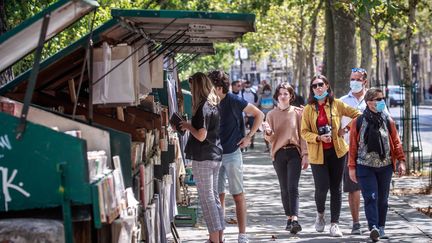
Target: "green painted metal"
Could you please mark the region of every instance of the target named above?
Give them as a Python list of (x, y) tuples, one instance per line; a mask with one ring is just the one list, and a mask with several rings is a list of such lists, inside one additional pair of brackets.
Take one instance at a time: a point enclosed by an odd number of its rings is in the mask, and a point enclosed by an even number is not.
[(201, 19), (224, 20), (235, 20), (248, 22), (252, 26), (254, 26), (255, 18), (255, 14), (226, 13), (216, 12), (191, 11), (175, 10), (146, 10), (116, 9), (112, 9), (110, 14), (114, 17), (133, 17), (156, 18), (170, 18), (174, 19), (189, 18)]
[[(31, 37), (39, 34), (34, 28), (37, 27), (39, 22), (47, 15), (54, 13), (58, 16), (62, 13), (61, 17), (64, 22), (60, 22), (63, 26), (54, 26), (59, 24), (58, 21), (51, 26), (50, 31), (47, 37), (46, 41), (53, 37), (90, 11), (99, 6), (98, 1), (88, 0), (59, 0), (48, 7), (22, 23), (16, 27), (0, 36), (0, 47), (5, 45), (8, 46), (17, 41), (17, 38), (21, 38), (21, 36), (29, 36), (26, 40), (28, 42), (25, 47), (16, 45), (11, 49), (3, 50), (2, 53), (6, 59), (0, 59), (6, 62), (1, 65), (0, 71), (5, 68), (11, 65), (16, 61), (28, 54), (36, 47), (37, 39)], [(65, 9), (73, 4), (80, 4), (80, 2), (87, 5), (89, 8), (83, 8), (82, 14), (75, 8), (74, 10), (76, 15), (69, 17), (66, 15), (62, 16)], [(20, 47), (21, 51), (14, 50)], [(31, 44), (32, 39), (34, 39), (34, 43)], [(19, 34), (20, 37), (15, 37)]]
[[(43, 61), (40, 65), (40, 69), (41, 71), (47, 68), (54, 63), (60, 60), (66, 56), (81, 48), (84, 48), (87, 44), (88, 39), (90, 34), (87, 35), (58, 52), (52, 56)], [(23, 82), (27, 81), (31, 73), (31, 69), (29, 69), (7, 84), (0, 87), (0, 95), (3, 95), (11, 91), (16, 87)], [(93, 33), (93, 42), (98, 43), (101, 39), (101, 34), (114, 26), (119, 22), (117, 19), (111, 19), (101, 26), (96, 29)]]
[[(80, 204), (88, 204), (92, 203), (92, 199), (88, 177), (86, 146), (86, 141), (53, 130), (49, 128), (29, 122), (26, 132), (20, 140), (15, 139), (15, 130), (19, 122), (18, 118), (0, 112), (0, 167), (2, 179), (0, 182), (0, 188), (4, 188), (0, 196), (0, 211), (8, 211), (29, 209), (54, 207), (63, 205), (64, 197), (64, 193), (67, 192), (67, 196), (73, 203)], [(61, 173), (59, 169), (59, 164), (64, 164), (66, 172), (64, 185), (62, 187), (61, 178)]]

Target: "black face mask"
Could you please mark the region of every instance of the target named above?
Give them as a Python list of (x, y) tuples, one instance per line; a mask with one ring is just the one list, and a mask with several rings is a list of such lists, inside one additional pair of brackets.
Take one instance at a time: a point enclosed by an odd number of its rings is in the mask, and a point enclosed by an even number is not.
[(236, 91), (232, 91), (233, 94), (239, 94), (239, 91), (235, 92)]

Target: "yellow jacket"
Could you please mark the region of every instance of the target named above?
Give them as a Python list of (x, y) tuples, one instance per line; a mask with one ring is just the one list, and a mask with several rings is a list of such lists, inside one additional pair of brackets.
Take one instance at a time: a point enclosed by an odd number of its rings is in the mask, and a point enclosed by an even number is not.
[[(323, 164), (324, 162), (323, 149), (322, 142), (317, 142), (318, 133), (317, 124), (318, 111), (315, 104), (307, 104), (304, 108), (301, 127), (301, 137), (307, 142), (308, 158), (310, 164)], [(343, 137), (338, 136), (338, 131), (341, 125), (341, 120), (343, 116), (354, 118), (360, 115), (361, 112), (338, 99), (335, 98), (331, 106), (332, 110), (332, 133), (332, 140), (337, 157), (340, 158), (348, 152), (348, 146)], [(327, 98), (325, 109), (327, 118), (330, 122), (330, 105)]]

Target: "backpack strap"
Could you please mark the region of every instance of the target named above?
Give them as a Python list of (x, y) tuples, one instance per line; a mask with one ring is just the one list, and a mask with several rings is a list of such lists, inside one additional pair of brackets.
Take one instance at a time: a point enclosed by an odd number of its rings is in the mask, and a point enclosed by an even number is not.
[[(356, 123), (356, 128), (358, 134), (360, 129), (364, 118), (364, 115), (361, 115), (357, 118)], [(386, 120), (387, 130), (388, 130), (390, 137), (391, 135), (391, 125), (389, 117), (386, 116)]]

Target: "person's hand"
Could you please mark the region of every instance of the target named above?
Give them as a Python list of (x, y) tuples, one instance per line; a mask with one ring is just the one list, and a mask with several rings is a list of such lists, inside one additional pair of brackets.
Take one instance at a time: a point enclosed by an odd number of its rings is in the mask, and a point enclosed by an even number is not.
[(306, 170), (307, 169), (309, 165), (308, 158), (307, 156), (303, 156), (301, 163), (302, 170)]
[(272, 133), (272, 129), (270, 127), (269, 123), (265, 121), (262, 122), (262, 127), (266, 134), (268, 135)]
[(398, 167), (398, 176), (401, 176), (406, 174), (406, 168), (405, 161), (400, 161)]
[(355, 168), (353, 168), (349, 167), (349, 176), (352, 181), (356, 183), (358, 183), (356, 175), (356, 171)]
[(345, 129), (344, 128), (340, 128), (338, 131), (338, 135), (339, 137), (343, 137), (346, 133)]
[(237, 144), (240, 148), (245, 148), (251, 144), (251, 137), (247, 136), (246, 136), (242, 138)]
[(190, 131), (192, 127), (192, 124), (188, 122), (184, 121), (180, 122), (180, 127), (182, 131), (188, 130)]
[(322, 141), (324, 143), (331, 143), (332, 140), (331, 135), (327, 134), (323, 134), (325, 135), (320, 135), (320, 141)]

